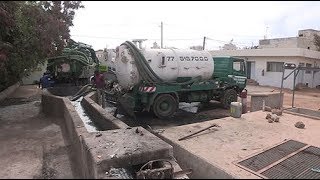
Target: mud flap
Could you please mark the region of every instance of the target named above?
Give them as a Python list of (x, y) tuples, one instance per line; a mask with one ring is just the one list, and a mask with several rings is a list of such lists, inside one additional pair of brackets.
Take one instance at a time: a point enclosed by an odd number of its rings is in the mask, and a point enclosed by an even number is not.
[(135, 119), (136, 119), (135, 112), (134, 114), (135, 101), (134, 97), (131, 96), (127, 94), (124, 94), (124, 95), (118, 98), (117, 108), (120, 108), (120, 111), (123, 111), (128, 115), (134, 118)]

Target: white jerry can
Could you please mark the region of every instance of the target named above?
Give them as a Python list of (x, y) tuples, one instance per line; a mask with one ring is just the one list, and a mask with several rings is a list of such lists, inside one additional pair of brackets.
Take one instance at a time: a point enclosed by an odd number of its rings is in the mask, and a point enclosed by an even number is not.
[(242, 114), (242, 103), (238, 102), (231, 102), (230, 107), (230, 111), (231, 117), (238, 118), (240, 118)]

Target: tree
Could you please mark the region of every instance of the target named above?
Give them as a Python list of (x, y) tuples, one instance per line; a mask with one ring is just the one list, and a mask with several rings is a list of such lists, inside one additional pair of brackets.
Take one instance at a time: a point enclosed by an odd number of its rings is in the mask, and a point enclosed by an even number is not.
[(73, 25), (73, 21), (76, 9), (85, 7), (81, 5), (81, 1), (1, 1), (0, 4), (0, 84), (0, 91), (21, 79), (27, 72), (36, 67), (41, 63), (43, 64), (46, 58), (52, 56), (59, 55), (64, 47), (66, 42), (70, 39), (70, 32), (69, 28)]
[(320, 51), (320, 36), (316, 34), (314, 34), (314, 43), (317, 48), (318, 51)]

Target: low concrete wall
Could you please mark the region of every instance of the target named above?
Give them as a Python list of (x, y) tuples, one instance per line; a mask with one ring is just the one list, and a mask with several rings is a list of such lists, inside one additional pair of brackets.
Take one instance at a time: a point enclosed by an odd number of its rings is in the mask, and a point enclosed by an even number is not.
[(84, 139), (87, 137), (94, 136), (93, 134), (89, 134), (86, 129), (82, 121), (74, 108), (68, 99), (51, 95), (46, 91), (42, 96), (42, 111), (47, 115), (57, 117), (57, 122), (61, 127), (66, 144), (70, 146), (72, 150), (70, 154), (73, 164), (74, 172), (77, 177), (86, 178), (97, 178), (97, 166), (93, 159), (88, 147), (86, 144)]
[(278, 108), (282, 107), (283, 101), (283, 93), (280, 93), (282, 94), (275, 92), (276, 93), (269, 92), (271, 93), (257, 93), (251, 94), (251, 103), (250, 105), (251, 109), (250, 111), (252, 112), (262, 110), (263, 100), (265, 101), (265, 105), (270, 107), (273, 108)]
[(116, 118), (109, 113), (96, 103), (93, 99), (95, 99), (95, 92), (92, 92), (85, 96), (81, 102), (81, 104), (88, 115), (91, 117), (94, 122), (95, 123), (104, 130), (121, 129), (125, 129), (131, 127), (129, 126), (117, 118)]
[(182, 169), (186, 169), (191, 168), (192, 170), (192, 174), (188, 175), (190, 179), (237, 179), (232, 175), (226, 172), (217, 166), (207, 162), (206, 160), (190, 152), (184, 148), (168, 139), (164, 137), (160, 134), (154, 133), (155, 135), (166, 142), (172, 146), (173, 146), (173, 153), (175, 158), (177, 159), (178, 163)]
[(313, 109), (297, 108), (289, 108), (291, 109), (287, 109), (283, 112), (296, 115), (304, 117), (311, 118), (316, 120), (320, 120), (320, 111), (312, 110)]
[(4, 100), (5, 99), (12, 93), (20, 86), (20, 82), (17, 82), (17, 83), (11, 86), (4, 90), (5, 91), (0, 92), (0, 101)]
[(41, 106), (42, 110), (46, 115), (53, 116), (61, 127), (66, 144), (71, 147), (70, 157), (71, 159), (73, 171), (76, 177), (88, 179), (108, 178), (105, 173), (110, 169), (110, 166), (117, 167), (121, 167), (141, 164), (156, 159), (167, 159), (173, 157), (173, 151), (171, 146), (157, 137), (150, 133), (142, 127), (131, 128), (116, 118), (107, 113), (90, 98), (95, 96), (91, 93), (83, 99), (83, 104), (87, 107), (88, 111), (96, 115), (92, 119), (98, 118), (107, 125), (106, 129), (114, 129), (110, 131), (102, 131), (93, 133), (89, 133), (77, 112), (69, 100), (69, 99), (52, 95), (47, 91), (45, 90), (42, 96), (42, 101)]

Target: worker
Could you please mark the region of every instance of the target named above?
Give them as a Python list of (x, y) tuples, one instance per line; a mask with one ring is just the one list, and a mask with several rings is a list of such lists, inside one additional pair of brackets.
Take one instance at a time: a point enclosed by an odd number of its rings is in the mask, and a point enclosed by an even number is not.
[(53, 86), (53, 82), (51, 77), (49, 73), (48, 72), (44, 72), (46, 73), (43, 73), (43, 75), (40, 79), (39, 84), (39, 89), (41, 85), (41, 89), (42, 89), (46, 88), (51, 87)]
[(104, 89), (105, 85), (105, 82), (103, 74), (101, 73), (97, 70), (94, 73), (94, 84), (97, 90), (98, 104), (102, 106), (102, 108), (105, 108), (105, 100), (106, 102)]

